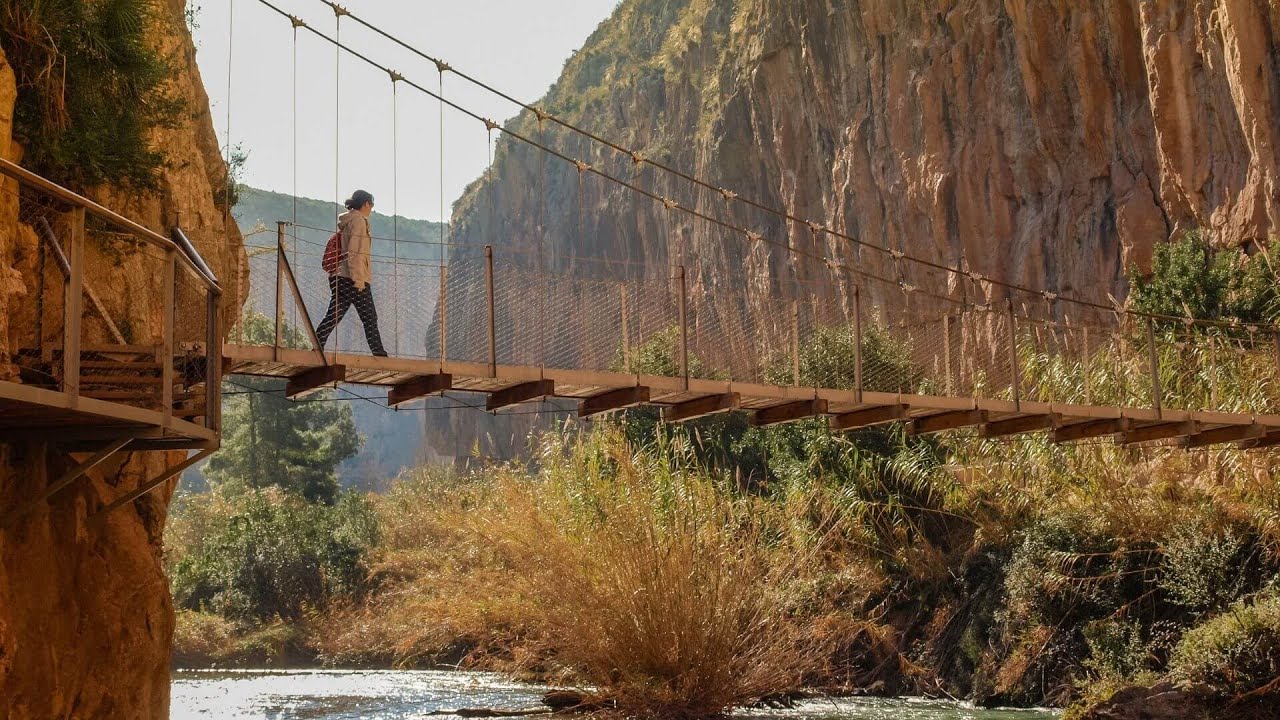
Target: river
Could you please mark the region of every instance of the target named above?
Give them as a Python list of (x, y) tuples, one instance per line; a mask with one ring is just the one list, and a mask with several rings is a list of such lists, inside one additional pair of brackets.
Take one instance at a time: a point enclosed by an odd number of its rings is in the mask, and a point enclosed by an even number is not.
[[(202, 720), (256, 718), (275, 720), (395, 720), (424, 717), (429, 711), (465, 707), (525, 708), (538, 706), (545, 687), (516, 683), (494, 674), (444, 671), (179, 671), (173, 676), (171, 720)], [(805, 702), (790, 710), (752, 710), (735, 713), (735, 717), (807, 720), (1053, 720), (1058, 715), (1044, 711), (974, 709), (950, 703), (910, 699), (849, 698)]]

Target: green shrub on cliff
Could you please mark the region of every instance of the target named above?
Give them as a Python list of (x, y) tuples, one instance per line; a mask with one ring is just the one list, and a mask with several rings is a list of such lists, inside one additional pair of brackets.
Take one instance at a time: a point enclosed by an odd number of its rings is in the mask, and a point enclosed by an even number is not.
[(0, 37), (18, 83), (18, 97), (14, 114), (14, 134), (25, 150), (24, 164), (33, 170), (78, 189), (102, 183), (150, 187), (166, 156), (150, 142), (153, 128), (173, 126), (182, 116), (183, 104), (168, 84), (173, 70), (168, 58), (157, 48), (152, 36), (164, 31), (159, 0), (0, 0)]
[(1280, 596), (1269, 595), (1252, 602), (1242, 602), (1185, 634), (1170, 659), (1170, 674), (1174, 679), (1212, 686), (1226, 692), (1248, 692), (1280, 678)]
[(1244, 322), (1272, 322), (1280, 312), (1280, 299), (1277, 295), (1277, 276), (1266, 250), (1252, 257), (1234, 250), (1215, 250), (1201, 231), (1191, 231), (1175, 240), (1155, 246), (1151, 275), (1144, 277), (1134, 268), (1130, 273), (1133, 306), (1137, 311), (1174, 316), (1190, 315), (1202, 319), (1234, 319)]

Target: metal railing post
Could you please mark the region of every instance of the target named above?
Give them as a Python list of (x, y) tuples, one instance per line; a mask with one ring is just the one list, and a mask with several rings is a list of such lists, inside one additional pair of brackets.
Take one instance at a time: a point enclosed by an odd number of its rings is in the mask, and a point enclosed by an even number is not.
[(853, 323), (854, 329), (854, 345), (853, 349), (854, 361), (854, 387), (857, 403), (863, 403), (863, 381), (862, 348), (863, 335), (862, 324), (862, 306), (859, 286), (855, 285), (853, 289), (854, 311)]
[(1280, 373), (1280, 332), (1273, 332), (1272, 336), (1273, 338), (1274, 360), (1276, 364), (1276, 371)]
[(440, 281), (438, 306), (439, 310), (439, 355), (441, 372), (445, 371), (444, 366), (447, 361), (447, 266), (442, 264), (440, 268)]
[(680, 324), (679, 368), (680, 374), (683, 379), (683, 388), (688, 391), (689, 383), (688, 345), (687, 296), (687, 287), (685, 267), (681, 264), (678, 268), (679, 292), (679, 300), (678, 305)]
[(1085, 404), (1092, 404), (1092, 372), (1091, 351), (1089, 339), (1089, 326), (1086, 324), (1082, 326), (1082, 366), (1084, 373), (1084, 382)]
[(76, 206), (71, 211), (71, 230), (69, 242), (69, 276), (65, 286), (64, 309), (65, 314), (63, 352), (63, 390), (68, 396), (69, 407), (74, 408), (78, 405), (80, 381), (80, 357), (84, 261), (86, 238), (86, 213), (84, 207)]
[(222, 352), (222, 335), (220, 329), (221, 294), (210, 288), (206, 288), (207, 324), (205, 380), (205, 424), (207, 428), (216, 431), (220, 428), (221, 402)]
[(621, 338), (623, 361), (623, 368), (624, 372), (630, 372), (631, 365), (630, 352), (628, 318), (628, 307), (627, 286), (624, 282), (619, 285), (620, 294)]
[(277, 221), (277, 261), (276, 284), (276, 304), (274, 336), (273, 358), (277, 361), (279, 360), (280, 350), (283, 344), (284, 288), (285, 244), (285, 229), (286, 223), (282, 221)]
[(791, 334), (793, 386), (799, 387), (800, 383), (800, 359), (799, 336), (799, 309), (798, 300), (792, 300), (791, 305)]
[(487, 312), (488, 338), (489, 376), (496, 377), (497, 356), (496, 349), (496, 323), (494, 282), (493, 247), (486, 244), (485, 249), (486, 275)]
[(1146, 328), (1149, 362), (1151, 389), (1151, 398), (1153, 407), (1158, 417), (1162, 417), (1162, 389), (1159, 378), (1158, 354), (1155, 342), (1154, 321), (1150, 315), (1146, 317)]
[(175, 307), (177, 298), (176, 286), (177, 280), (177, 252), (173, 247), (165, 250), (165, 264), (163, 269), (161, 348), (159, 359), (161, 363), (161, 408), (163, 423), (166, 427), (172, 425), (173, 404)]
[(950, 312), (946, 312), (943, 316), (944, 365), (945, 383), (945, 390), (947, 395), (954, 395), (952, 357), (952, 325), (954, 319)]
[(1020, 409), (1021, 394), (1020, 385), (1020, 373), (1017, 343), (1017, 330), (1016, 317), (1013, 310), (1012, 298), (1007, 298), (1006, 303), (1006, 310), (1009, 332), (1009, 340), (1011, 371), (1011, 380), (1012, 399), (1016, 407)]

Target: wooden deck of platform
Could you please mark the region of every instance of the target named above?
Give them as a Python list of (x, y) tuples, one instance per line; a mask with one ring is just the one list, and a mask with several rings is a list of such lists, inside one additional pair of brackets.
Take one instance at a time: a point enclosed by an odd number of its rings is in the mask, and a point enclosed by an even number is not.
[(1264, 447), (1280, 443), (1280, 415), (1103, 407), (1087, 405), (953, 397), (741, 383), (596, 371), (390, 357), (241, 345), (223, 345), (224, 373), (289, 378), (287, 394), (297, 396), (339, 382), (387, 387), (392, 405), (450, 390), (487, 394), (486, 408), (494, 411), (522, 402), (547, 397), (578, 400), (580, 415), (590, 415), (642, 404), (662, 406), (665, 419), (678, 422), (726, 411), (748, 411), (756, 424), (765, 425), (825, 415), (834, 431), (847, 431), (892, 422), (907, 422), (909, 433), (924, 434), (975, 426), (984, 438), (1048, 431), (1058, 443), (1111, 436), (1130, 444), (1173, 440), (1189, 448), (1237, 441), (1243, 447)]
[(92, 445), (128, 434), (133, 438), (124, 450), (205, 449), (216, 447), (218, 439), (217, 432), (201, 425), (160, 412), (117, 402), (85, 397), (74, 397), (62, 392), (11, 382), (0, 381), (0, 438), (7, 440), (50, 440), (66, 445), (87, 444)]

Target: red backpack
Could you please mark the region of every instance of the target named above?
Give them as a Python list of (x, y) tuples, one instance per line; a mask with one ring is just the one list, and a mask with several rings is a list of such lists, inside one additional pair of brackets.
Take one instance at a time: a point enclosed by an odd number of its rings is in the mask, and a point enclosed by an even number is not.
[(345, 258), (345, 254), (342, 249), (342, 232), (339, 230), (333, 234), (326, 244), (322, 258), (322, 268), (329, 276), (333, 276), (338, 273), (339, 265)]

